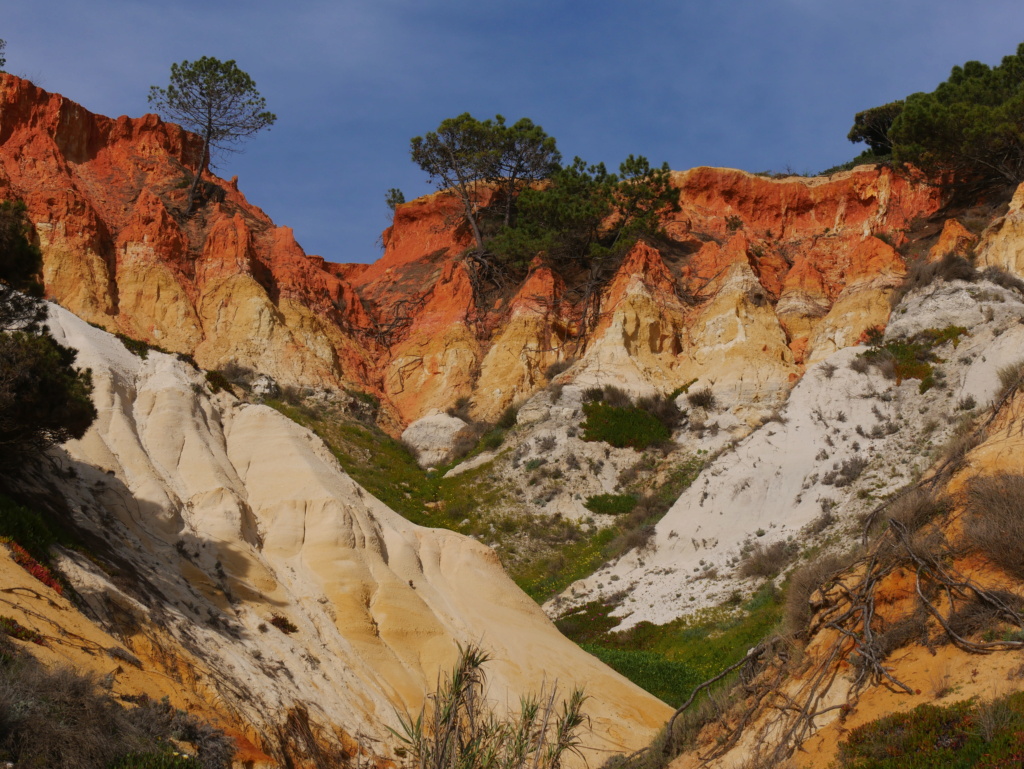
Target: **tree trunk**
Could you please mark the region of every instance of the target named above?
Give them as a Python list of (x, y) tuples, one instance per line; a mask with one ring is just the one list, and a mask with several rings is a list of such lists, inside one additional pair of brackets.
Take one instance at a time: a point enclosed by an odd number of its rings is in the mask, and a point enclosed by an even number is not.
[(465, 215), (469, 223), (477, 245), (478, 250), (481, 254), (485, 250), (482, 235), (479, 229), (475, 214), (473, 212), (471, 198), (468, 192), (462, 197), (465, 211)]
[(195, 203), (195, 197), (202, 174), (205, 170), (207, 165), (207, 155), (209, 140), (209, 135), (205, 133), (199, 167), (195, 175), (189, 190), (185, 215), (188, 216), (192, 213)]

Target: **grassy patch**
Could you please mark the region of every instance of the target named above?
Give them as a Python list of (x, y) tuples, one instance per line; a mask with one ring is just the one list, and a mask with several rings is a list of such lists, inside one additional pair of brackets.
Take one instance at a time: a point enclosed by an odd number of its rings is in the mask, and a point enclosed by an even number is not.
[(619, 515), (631, 512), (637, 506), (638, 498), (632, 494), (600, 494), (588, 498), (584, 504), (587, 509), (595, 513), (609, 515)]
[(875, 330), (869, 337), (870, 349), (859, 356), (899, 383), (908, 379), (916, 379), (920, 381), (919, 389), (922, 394), (936, 384), (935, 368), (933, 364), (944, 362), (934, 353), (934, 349), (950, 342), (956, 349), (962, 336), (969, 333), (966, 328), (952, 325), (942, 329), (926, 329), (906, 339), (896, 339), (885, 342), (881, 340), (881, 330)]
[(555, 623), (563, 633), (635, 683), (671, 705), (678, 706), (688, 697), (694, 688), (739, 660), (779, 624), (784, 608), (783, 597), (769, 583), (744, 605), (735, 609), (724, 607), (708, 610), (661, 625), (643, 621), (627, 631), (616, 633), (609, 630), (620, 621), (609, 616), (615, 607), (594, 601), (564, 616)]
[(634, 406), (620, 407), (601, 402), (593, 402), (582, 405), (586, 418), (583, 424), (583, 441), (603, 441), (617, 448), (632, 448), (641, 450), (651, 445), (663, 442), (670, 438), (670, 431), (660, 420), (645, 410)]
[(599, 531), (577, 542), (572, 543), (563, 548), (557, 557), (528, 563), (518, 568), (510, 569), (510, 575), (521, 589), (540, 604), (560, 592), (577, 580), (590, 575), (606, 562), (605, 549), (614, 540), (618, 533), (616, 528), (607, 528)]
[(314, 413), (279, 401), (270, 400), (266, 402), (295, 421), (311, 429), (325, 441), (345, 471), (360, 485), (393, 510), (414, 523), (472, 533), (482, 532), (481, 518), (501, 500), (504, 490), (488, 479), (489, 463), (451, 478), (442, 478), (447, 467), (428, 472), (422, 469), (403, 444), (378, 430), (365, 425)]
[(697, 680), (694, 669), (688, 664), (670, 660), (661, 655), (646, 651), (614, 649), (592, 644), (581, 644), (582, 648), (645, 690), (674, 707), (678, 707), (701, 681)]

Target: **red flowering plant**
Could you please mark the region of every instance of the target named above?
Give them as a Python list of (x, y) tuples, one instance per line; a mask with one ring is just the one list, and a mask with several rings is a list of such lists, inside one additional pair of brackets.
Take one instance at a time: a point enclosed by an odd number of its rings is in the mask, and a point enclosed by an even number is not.
[(5, 544), (12, 554), (14, 561), (26, 571), (38, 580), (52, 589), (60, 595), (64, 595), (64, 588), (49, 568), (41, 564), (22, 547), (12, 540), (0, 540)]

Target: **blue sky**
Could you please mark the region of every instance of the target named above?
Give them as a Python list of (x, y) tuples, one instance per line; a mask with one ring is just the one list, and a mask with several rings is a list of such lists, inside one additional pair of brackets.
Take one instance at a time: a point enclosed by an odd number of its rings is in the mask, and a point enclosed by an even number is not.
[(218, 171), (224, 176), (239, 175), (242, 190), (279, 224), (291, 226), (307, 251), (337, 262), (371, 262), (380, 255), (377, 237), (390, 220), (383, 196), (389, 187), (400, 187), (409, 199), (431, 190), (424, 175), (409, 159), (409, 138), (436, 128), (441, 120), (467, 111), (479, 117), (531, 118), (557, 139), (562, 155), (615, 166), (630, 152), (679, 170), (701, 165), (811, 172), (848, 160), (861, 149), (844, 139), (856, 111), (935, 87), (955, 65), (974, 58), (994, 65), (1024, 40), (1024, 6), (1017, 0), (553, 0), (265, 0), (90, 0), (11, 0), (3, 10), (0, 38), (7, 39), (7, 69), (104, 115), (145, 114), (149, 85), (166, 85), (170, 63), (205, 55), (234, 60), (253, 77), (278, 120), (273, 129), (248, 141), (243, 154), (227, 156)]

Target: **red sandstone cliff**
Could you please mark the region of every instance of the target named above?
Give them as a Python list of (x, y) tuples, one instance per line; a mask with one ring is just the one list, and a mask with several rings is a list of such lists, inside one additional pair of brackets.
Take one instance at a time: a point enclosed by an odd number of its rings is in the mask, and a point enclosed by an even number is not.
[(381, 259), (372, 265), (336, 265), (304, 253), (288, 228), (276, 226), (238, 190), (237, 184), (208, 176), (208, 200), (190, 220), (181, 216), (187, 182), (200, 145), (194, 136), (155, 117), (107, 119), (11, 75), (0, 76), (0, 196), (25, 200), (43, 251), (46, 293), (87, 320), (174, 351), (192, 353), (201, 366), (216, 369), (231, 361), (266, 372), (283, 383), (357, 387), (380, 394), (402, 424), (470, 395), (476, 415), (490, 418), (546, 382), (543, 373), (553, 361), (576, 359), (575, 372), (638, 389), (670, 389), (695, 378), (714, 384), (728, 401), (774, 401), (801, 373), (804, 364), (857, 341), (866, 328), (887, 322), (887, 293), (905, 269), (895, 249), (914, 220), (935, 213), (940, 202), (936, 189), (883, 170), (865, 168), (830, 177), (772, 179), (735, 170), (702, 168), (674, 174), (682, 209), (664, 224), (677, 243), (670, 253), (639, 244), (604, 290), (595, 328), (583, 335), (578, 310), (560, 278), (539, 262), (524, 284), (504, 298), (483, 297), (460, 253), (470, 244), (459, 228), (453, 200), (442, 192), (399, 206)]

